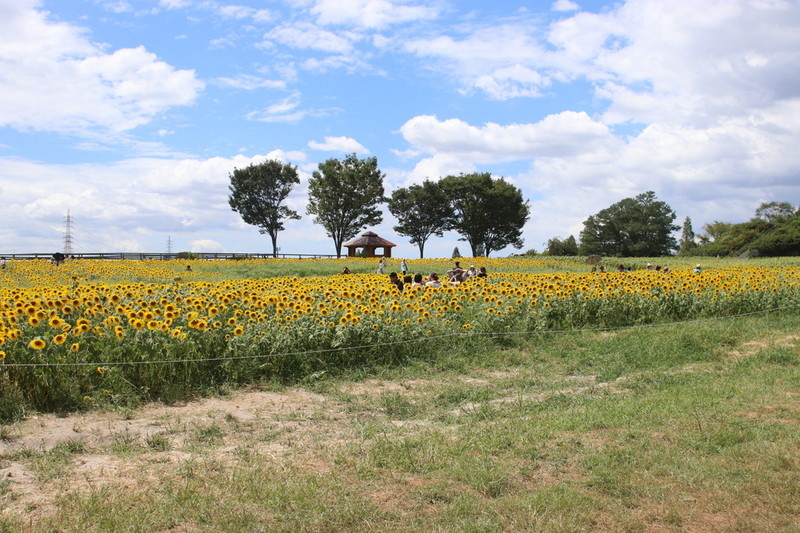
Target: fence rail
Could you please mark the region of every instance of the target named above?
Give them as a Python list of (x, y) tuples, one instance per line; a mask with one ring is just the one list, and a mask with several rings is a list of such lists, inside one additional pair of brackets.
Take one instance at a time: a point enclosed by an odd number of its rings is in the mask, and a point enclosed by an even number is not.
[[(180, 259), (221, 260), (262, 259), (280, 258), (285, 259), (289, 258), (304, 259), (336, 258), (336, 255), (322, 254), (289, 254), (279, 253), (275, 256), (268, 253), (220, 253), (192, 252), (189, 256), (185, 253), (115, 252), (113, 253), (90, 253), (68, 254), (68, 258), (83, 259), (116, 260), (171, 260)], [(0, 257), (4, 257), (9, 260), (53, 259), (53, 253), (12, 253), (4, 254), (0, 253)]]

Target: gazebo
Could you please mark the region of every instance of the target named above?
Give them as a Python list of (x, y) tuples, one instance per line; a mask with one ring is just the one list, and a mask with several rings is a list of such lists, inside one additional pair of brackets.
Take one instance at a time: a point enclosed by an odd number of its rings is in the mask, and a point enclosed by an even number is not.
[[(397, 245), (380, 237), (374, 232), (368, 231), (359, 237), (347, 242), (342, 245), (348, 249), (348, 257), (353, 257), (358, 255), (357, 248), (363, 248), (365, 257), (391, 257), (391, 248)], [(375, 253), (377, 248), (383, 248), (383, 253), (379, 255)]]

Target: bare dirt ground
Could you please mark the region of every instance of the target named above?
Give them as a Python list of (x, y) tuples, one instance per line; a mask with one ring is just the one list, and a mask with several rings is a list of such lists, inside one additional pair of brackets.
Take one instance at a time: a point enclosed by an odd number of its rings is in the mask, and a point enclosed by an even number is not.
[[(64, 417), (40, 415), (5, 428), (0, 447), (0, 476), (4, 516), (28, 516), (52, 513), (54, 500), (64, 492), (112, 484), (123, 487), (144, 482), (147, 478), (166, 474), (194, 456), (233, 460), (235, 450), (240, 446), (257, 445), (260, 452), (280, 460), (309, 447), (297, 445), (317, 440), (321, 437), (332, 438), (348, 425), (340, 408), (323, 396), (302, 390), (288, 390), (283, 392), (241, 391), (224, 398), (210, 398), (174, 406), (152, 404), (131, 412), (92, 412)], [(59, 450), (72, 450), (64, 461), (53, 460)]]

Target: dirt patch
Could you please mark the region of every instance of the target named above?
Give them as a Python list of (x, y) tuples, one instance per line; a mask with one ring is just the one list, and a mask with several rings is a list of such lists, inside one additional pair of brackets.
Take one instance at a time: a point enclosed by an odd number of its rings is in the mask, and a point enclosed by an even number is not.
[[(0, 443), (0, 481), (3, 485), (2, 502), (4, 515), (36, 517), (56, 511), (53, 502), (66, 491), (79, 492), (106, 485), (122, 487), (151, 483), (198, 456), (210, 457), (225, 462), (234, 462), (237, 447), (244, 444), (251, 450), (277, 461), (309, 450), (314, 442), (333, 440), (342, 429), (337, 421), (345, 416), (326, 397), (303, 390), (288, 390), (282, 392), (242, 391), (225, 398), (209, 398), (181, 405), (168, 406), (157, 404), (145, 406), (135, 412), (135, 417), (112, 412), (93, 412), (63, 417), (40, 415), (5, 428), (7, 438)], [(308, 467), (323, 472), (328, 466), (308, 461)]]

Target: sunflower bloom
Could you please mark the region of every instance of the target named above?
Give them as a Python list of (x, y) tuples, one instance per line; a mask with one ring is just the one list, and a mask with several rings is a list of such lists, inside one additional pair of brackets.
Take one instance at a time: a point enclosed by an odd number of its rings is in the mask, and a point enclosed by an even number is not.
[(45, 348), (46, 346), (46, 342), (41, 339), (34, 339), (29, 342), (29, 347), (36, 350), (40, 350)]

